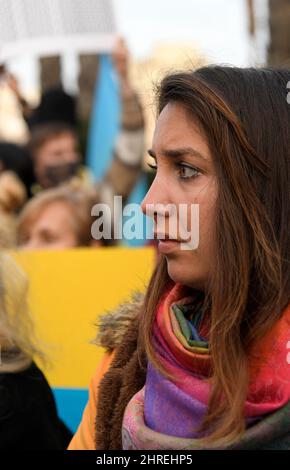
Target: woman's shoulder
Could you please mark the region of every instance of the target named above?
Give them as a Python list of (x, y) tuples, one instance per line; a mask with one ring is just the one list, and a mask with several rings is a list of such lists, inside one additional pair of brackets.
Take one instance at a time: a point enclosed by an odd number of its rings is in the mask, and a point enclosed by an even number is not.
[(33, 361), (27, 368), (14, 372), (10, 372), (0, 373), (0, 420), (3, 428), (3, 432), (0, 431), (0, 450), (5, 449), (61, 449), (66, 447), (71, 437), (71, 433), (59, 419), (57, 415), (57, 410), (52, 391), (43, 373)]
[(29, 366), (16, 372), (6, 372), (0, 373), (0, 415), (3, 416), (8, 410), (11, 412), (16, 412), (20, 410), (24, 411), (28, 407), (30, 403), (34, 403), (38, 397), (43, 397), (45, 391), (45, 395), (49, 392), (51, 393), (48, 383), (44, 375), (33, 361)]
[[(57, 412), (52, 392), (45, 377), (39, 368), (32, 362), (27, 368), (14, 372), (6, 372), (0, 373), (0, 420), (4, 427), (5, 424), (6, 434), (5, 441), (9, 446), (14, 439), (20, 446), (20, 442), (24, 441), (24, 435), (20, 430), (26, 428), (28, 433), (35, 429), (39, 429), (40, 435), (43, 430), (43, 422), (49, 420), (56, 421)], [(4, 441), (1, 442), (0, 449), (2, 445)]]

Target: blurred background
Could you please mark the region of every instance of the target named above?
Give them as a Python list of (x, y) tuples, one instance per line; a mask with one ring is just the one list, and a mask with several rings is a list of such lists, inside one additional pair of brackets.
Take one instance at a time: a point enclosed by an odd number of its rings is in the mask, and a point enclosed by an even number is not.
[[(147, 102), (152, 91), (152, 82), (167, 70), (199, 63), (223, 63), (243, 66), (264, 64), (279, 65), (289, 63), (289, 2), (284, 0), (165, 0), (138, 2), (131, 0), (113, 0), (112, 5), (114, 17), (114, 32), (124, 37), (130, 51), (130, 72), (135, 85), (142, 97)], [(28, 51), (20, 56), (7, 60), (6, 67), (18, 79), (21, 90), (27, 99), (35, 105), (39, 102), (41, 91), (48, 86), (61, 83), (66, 91), (79, 97), (81, 112), (89, 114), (90, 108), (87, 97), (82, 95), (84, 91), (80, 72), (87, 75), (86, 92), (89, 93), (88, 86), (92, 88), (96, 76), (97, 62), (84, 65), (84, 61), (89, 60), (86, 54), (79, 56), (72, 50), (44, 61)], [(2, 82), (1, 91), (1, 111), (0, 134), (2, 139), (23, 142), (28, 138), (26, 127), (23, 123), (12, 94), (5, 90)], [(5, 107), (5, 120), (2, 114)]]

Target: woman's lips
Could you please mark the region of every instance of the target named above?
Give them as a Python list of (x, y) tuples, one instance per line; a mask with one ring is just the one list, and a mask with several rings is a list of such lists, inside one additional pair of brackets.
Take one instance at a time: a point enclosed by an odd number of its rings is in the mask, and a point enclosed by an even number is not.
[(163, 240), (159, 240), (158, 246), (158, 250), (162, 253), (167, 254), (179, 248), (180, 244), (180, 242), (176, 240), (165, 239)]
[(171, 252), (177, 250), (175, 249), (180, 249), (180, 245), (183, 241), (172, 237), (168, 234), (163, 233), (159, 232), (154, 232), (154, 238), (158, 240), (158, 250), (162, 253), (166, 254), (171, 253)]

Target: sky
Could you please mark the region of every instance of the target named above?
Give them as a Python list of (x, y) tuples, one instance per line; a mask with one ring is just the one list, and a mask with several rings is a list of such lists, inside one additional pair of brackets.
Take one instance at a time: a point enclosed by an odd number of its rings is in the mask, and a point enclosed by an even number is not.
[[(247, 19), (246, 0), (112, 0), (114, 5), (118, 32), (125, 37), (132, 55), (135, 59), (143, 59), (149, 56), (155, 45), (168, 42), (187, 42), (200, 50), (210, 63), (221, 63), (242, 66), (253, 65), (253, 58), (256, 53), (257, 45), (251, 44), (247, 31)], [(24, 91), (35, 87), (37, 83), (37, 71), (36, 62), (33, 58), (25, 57), (10, 62), (10, 69), (20, 78)], [(68, 91), (74, 91), (76, 84), (76, 62), (73, 56), (67, 56), (64, 61), (63, 75)], [(255, 3), (264, 16), (268, 0), (255, 0)], [(259, 45), (261, 58), (265, 52), (265, 31), (261, 36)]]
[(187, 41), (201, 49), (210, 61), (232, 63), (236, 65), (247, 65), (249, 58), (247, 31), (247, 23), (246, 0), (132, 0), (114, 0), (117, 22), (121, 32), (125, 35), (132, 51), (135, 56), (143, 57), (149, 54), (156, 41)]

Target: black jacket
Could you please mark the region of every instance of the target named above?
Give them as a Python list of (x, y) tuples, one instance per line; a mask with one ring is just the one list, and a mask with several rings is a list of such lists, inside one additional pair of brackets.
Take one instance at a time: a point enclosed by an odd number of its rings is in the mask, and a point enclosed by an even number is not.
[(1, 373), (1, 366), (0, 369), (0, 450), (23, 450), (66, 449), (72, 437), (71, 432), (58, 417), (54, 397), (49, 385), (43, 374), (33, 362), (27, 369), (16, 373)]

